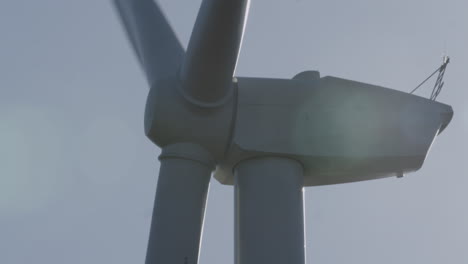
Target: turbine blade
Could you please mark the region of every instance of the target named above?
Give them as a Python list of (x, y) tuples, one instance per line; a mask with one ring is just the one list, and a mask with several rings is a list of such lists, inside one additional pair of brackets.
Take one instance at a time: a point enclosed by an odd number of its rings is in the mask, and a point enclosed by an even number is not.
[(190, 98), (202, 104), (210, 103), (213, 104), (219, 101), (228, 95), (241, 46), (250, 0), (231, 0), (227, 1), (211, 0), (204, 0), (201, 5), (188, 47), (187, 52), (181, 72), (181, 78), (184, 91), (188, 94)]
[(175, 75), (179, 68), (185, 52), (160, 8), (153, 0), (114, 0), (114, 5), (129, 39), (144, 71), (145, 71), (147, 79), (150, 85), (153, 85), (156, 80)]
[(196, 264), (198, 260), (202, 229), (203, 225), (205, 208), (211, 172), (213, 168), (196, 161), (186, 159), (170, 158), (161, 158), (161, 163), (150, 233), (146, 260), (146, 264), (173, 263), (191, 263)]

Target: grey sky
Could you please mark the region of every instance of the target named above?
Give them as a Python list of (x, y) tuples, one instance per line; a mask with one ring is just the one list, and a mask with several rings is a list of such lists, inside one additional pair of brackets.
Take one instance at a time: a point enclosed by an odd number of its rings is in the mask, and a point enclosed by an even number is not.
[[(5, 0), (0, 4), (0, 264), (47, 263), (53, 264), (144, 263), (147, 239), (159, 164), (157, 158), (159, 151), (143, 134), (143, 110), (148, 87), (109, 1), (45, 0), (41, 1)], [(461, 0), (419, 1), (252, 0), (249, 19), (236, 75), (248, 76), (290, 78), (300, 71), (312, 69), (321, 73), (409, 91), (441, 63), (441, 57), (445, 51), (453, 58), (446, 75), (446, 84), (438, 100), (453, 106), (456, 115), (449, 127), (436, 141), (422, 169), (401, 179), (392, 178), (366, 182), (306, 189), (307, 263), (387, 263), (468, 263), (468, 208), (466, 204), (468, 183), (467, 150), (468, 112), (466, 82), (468, 59), (468, 2)], [(212, 180), (200, 260), (200, 264), (233, 263), (233, 189)], [(184, 45), (187, 43), (200, 1), (159, 0)], [(420, 94), (428, 95), (427, 86)]]

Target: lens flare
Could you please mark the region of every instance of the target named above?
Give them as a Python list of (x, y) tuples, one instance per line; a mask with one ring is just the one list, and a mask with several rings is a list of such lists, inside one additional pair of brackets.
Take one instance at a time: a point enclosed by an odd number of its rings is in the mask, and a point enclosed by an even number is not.
[(36, 107), (20, 106), (2, 109), (0, 117), (0, 213), (11, 215), (30, 213), (44, 209), (49, 205), (57, 191), (61, 182), (59, 172), (61, 161), (61, 138), (59, 125), (51, 110)]

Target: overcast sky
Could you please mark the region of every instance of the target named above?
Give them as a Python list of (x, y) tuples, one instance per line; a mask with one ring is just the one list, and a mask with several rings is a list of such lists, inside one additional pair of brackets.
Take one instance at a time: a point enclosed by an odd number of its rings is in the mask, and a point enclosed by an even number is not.
[[(143, 131), (143, 112), (148, 87), (109, 0), (1, 0), (0, 9), (0, 264), (42, 263), (61, 264), (144, 263), (147, 240), (159, 165), (157, 158), (160, 150), (145, 137)], [(468, 263), (468, 180), (467, 157), (468, 107), (467, 103), (468, 29), (468, 3), (464, 0), (394, 0), (390, 1), (362, 0), (353, 1), (325, 0), (253, 0), (236, 75), (243, 76), (289, 78), (304, 70), (319, 70), (323, 76), (328, 75), (366, 82), (409, 92), (441, 63), (443, 54), (451, 55), (452, 61), (447, 70), (444, 89), (439, 97), (439, 101), (452, 105), (455, 113), (452, 123), (437, 139), (422, 169), (401, 179), (393, 178), (364, 182), (306, 189), (307, 263), (321, 264)], [(233, 187), (221, 185), (213, 179), (210, 191), (200, 260), (200, 264), (233, 263)], [(159, 0), (185, 47), (201, 0)], [(426, 96), (431, 92), (426, 86), (420, 94)]]

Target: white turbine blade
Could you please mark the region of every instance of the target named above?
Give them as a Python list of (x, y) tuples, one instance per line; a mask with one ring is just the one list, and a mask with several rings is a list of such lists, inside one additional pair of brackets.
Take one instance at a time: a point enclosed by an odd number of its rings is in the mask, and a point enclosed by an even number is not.
[(175, 75), (183, 59), (184, 51), (181, 45), (160, 8), (153, 0), (114, 0), (114, 4), (131, 43), (143, 69), (150, 85), (153, 85), (156, 80), (169, 76)]
[(188, 94), (192, 100), (196, 101), (202, 104), (215, 104), (228, 96), (231, 89), (233, 73), (234, 73), (243, 37), (250, 1), (248, 0), (220, 0), (203, 0), (192, 33), (182, 68), (180, 73), (184, 89)]
[(146, 264), (175, 263), (187, 263), (196, 264), (198, 260), (202, 229), (203, 225), (205, 208), (210, 178), (212, 167), (203, 164), (199, 162), (186, 159), (170, 158), (161, 160), (160, 172), (157, 189), (147, 253)]

